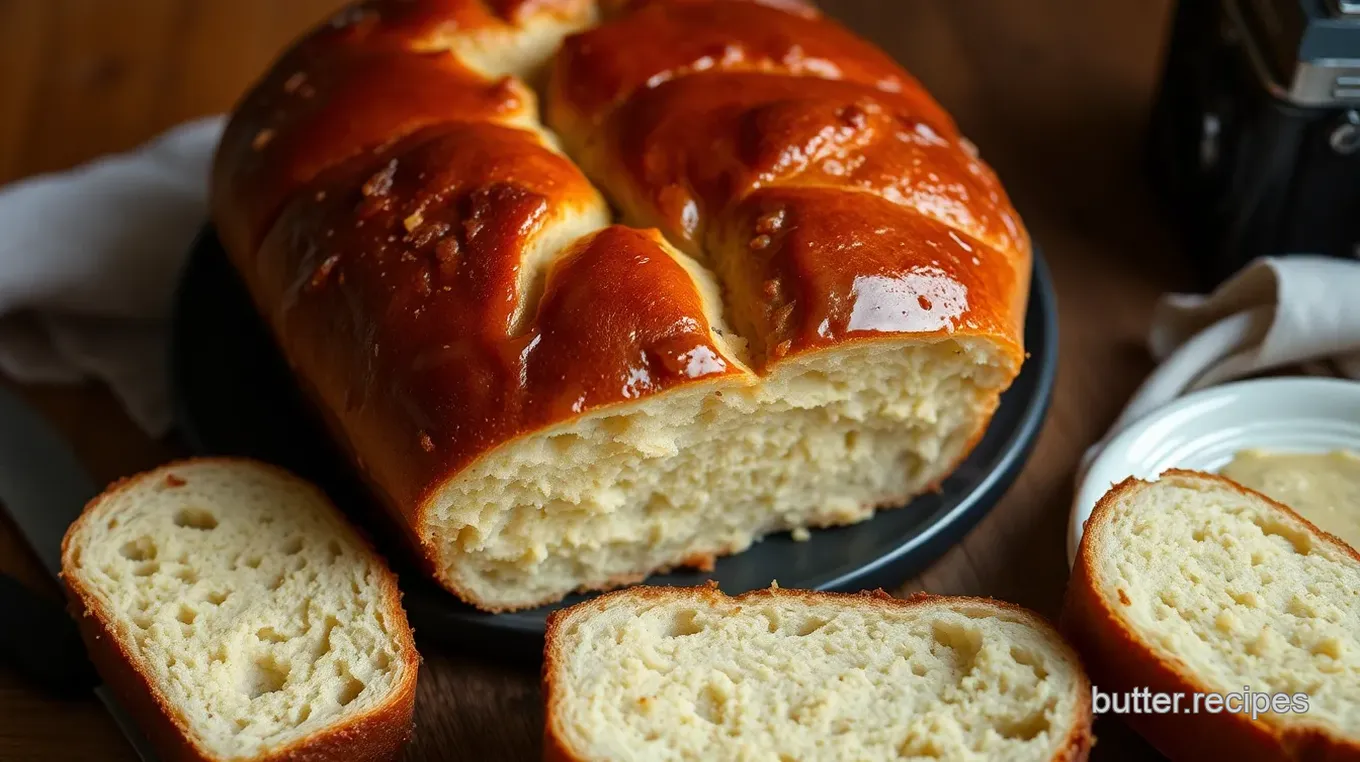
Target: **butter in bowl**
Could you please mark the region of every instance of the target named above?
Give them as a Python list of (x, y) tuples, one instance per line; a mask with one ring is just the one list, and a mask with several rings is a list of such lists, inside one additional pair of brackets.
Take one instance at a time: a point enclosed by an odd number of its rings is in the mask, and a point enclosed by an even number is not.
[(1323, 530), (1336, 535), (1353, 547), (1360, 541), (1360, 416), (1360, 382), (1328, 378), (1290, 377), (1257, 379), (1226, 384), (1191, 393), (1132, 422), (1107, 442), (1079, 479), (1069, 524), (1068, 559), (1073, 560), (1086, 522), (1098, 500), (1114, 485), (1130, 477), (1150, 480), (1173, 468), (1221, 474), (1287, 505)]
[(1288, 506), (1321, 529), (1339, 538), (1352, 547), (1360, 549), (1360, 455), (1350, 450), (1338, 450), (1322, 453), (1281, 452), (1261, 449), (1249, 449), (1238, 452), (1228, 464), (1220, 470), (1220, 474)]

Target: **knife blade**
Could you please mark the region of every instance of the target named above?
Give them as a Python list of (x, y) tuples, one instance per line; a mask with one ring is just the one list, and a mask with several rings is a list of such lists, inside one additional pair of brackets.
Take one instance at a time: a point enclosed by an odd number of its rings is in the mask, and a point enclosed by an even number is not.
[[(79, 515), (88, 501), (99, 493), (96, 484), (59, 433), (25, 403), (6, 389), (0, 387), (0, 503), (48, 572), (57, 579), (61, 566), (61, 542), (66, 530)], [(143, 762), (155, 762), (156, 758), (145, 738), (105, 686), (101, 685), (93, 690)]]

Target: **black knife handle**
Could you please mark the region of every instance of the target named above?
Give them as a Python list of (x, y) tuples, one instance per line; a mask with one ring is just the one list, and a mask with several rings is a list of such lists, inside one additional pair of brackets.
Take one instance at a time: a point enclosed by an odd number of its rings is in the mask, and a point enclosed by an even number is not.
[(100, 681), (88, 659), (76, 625), (62, 606), (34, 592), (12, 577), (0, 573), (0, 628), (0, 661), (41, 690), (53, 696), (68, 698), (89, 694)]

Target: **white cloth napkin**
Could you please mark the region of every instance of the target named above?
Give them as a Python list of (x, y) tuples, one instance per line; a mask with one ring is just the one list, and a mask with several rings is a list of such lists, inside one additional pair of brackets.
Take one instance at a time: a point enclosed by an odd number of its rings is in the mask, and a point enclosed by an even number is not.
[(1281, 368), (1301, 365), (1309, 372), (1360, 378), (1360, 262), (1327, 257), (1299, 255), (1256, 260), (1208, 296), (1170, 293), (1157, 304), (1149, 337), (1149, 349), (1161, 363), (1137, 390), (1105, 438), (1087, 451), (1080, 470), (1082, 474), (1106, 442), (1130, 423), (1188, 392)]
[(211, 160), (223, 126), (221, 117), (210, 117), (179, 126), (131, 152), (103, 158), (66, 172), (29, 178), (0, 189), (0, 370), (22, 382), (72, 383), (90, 377), (104, 381), (124, 405), (132, 418), (148, 433), (159, 436), (171, 427), (167, 382), (165, 330), (172, 293), (183, 258), (206, 217), (207, 182)]

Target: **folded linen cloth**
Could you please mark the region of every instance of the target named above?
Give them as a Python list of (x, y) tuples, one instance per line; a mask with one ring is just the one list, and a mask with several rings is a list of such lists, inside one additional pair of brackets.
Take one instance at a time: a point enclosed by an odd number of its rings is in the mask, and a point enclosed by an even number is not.
[(1088, 449), (1082, 462), (1079, 477), (1107, 441), (1132, 422), (1187, 393), (1218, 384), (1287, 367), (1302, 366), (1305, 371), (1360, 379), (1360, 261), (1305, 255), (1257, 259), (1209, 295), (1168, 294), (1156, 306), (1149, 336), (1149, 349), (1160, 364), (1134, 394), (1104, 439)]
[(104, 381), (121, 401), (134, 421), (151, 435), (163, 435), (171, 426), (165, 351), (166, 324), (174, 286), (185, 254), (206, 217), (207, 185), (211, 161), (223, 127), (222, 117), (209, 117), (178, 126), (133, 151), (103, 158), (66, 172), (34, 177), (0, 188), (0, 371), (22, 382), (68, 383), (91, 377)]

